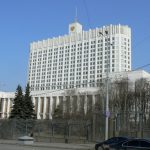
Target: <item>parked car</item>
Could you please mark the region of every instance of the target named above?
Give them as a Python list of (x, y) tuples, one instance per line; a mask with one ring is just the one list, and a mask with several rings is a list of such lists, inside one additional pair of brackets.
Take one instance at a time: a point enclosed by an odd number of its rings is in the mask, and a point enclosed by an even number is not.
[(112, 150), (150, 150), (150, 140), (146, 139), (132, 139), (122, 142), (112, 145), (109, 146), (109, 149)]
[(122, 141), (126, 141), (129, 139), (126, 137), (113, 137), (109, 139), (99, 143), (95, 144), (95, 150), (107, 150), (109, 147), (109, 145), (120, 143)]
[(128, 139), (117, 143), (116, 143), (109, 145), (109, 148), (107, 149), (112, 150), (119, 150), (122, 146), (122, 144), (128, 141)]

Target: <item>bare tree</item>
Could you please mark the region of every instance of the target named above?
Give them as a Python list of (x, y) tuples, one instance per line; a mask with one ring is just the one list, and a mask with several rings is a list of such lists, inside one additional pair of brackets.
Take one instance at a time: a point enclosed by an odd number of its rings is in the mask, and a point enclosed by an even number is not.
[[(136, 124), (139, 124), (140, 133), (141, 135), (139, 136), (143, 137), (143, 132), (144, 126), (145, 128), (149, 117), (149, 113), (150, 97), (150, 93), (149, 95), (150, 90), (150, 86), (149, 82), (145, 79), (140, 79), (135, 82), (135, 106), (134, 106), (136, 113)], [(140, 121), (137, 121), (138, 120)]]
[(119, 131), (121, 126), (121, 128), (123, 133), (127, 133), (129, 129), (129, 122), (130, 112), (132, 108), (133, 98), (133, 93), (131, 89), (130, 90), (129, 82), (127, 78), (124, 78), (124, 79), (116, 81), (111, 84), (110, 101), (110, 108), (111, 112), (117, 120), (117, 126)]

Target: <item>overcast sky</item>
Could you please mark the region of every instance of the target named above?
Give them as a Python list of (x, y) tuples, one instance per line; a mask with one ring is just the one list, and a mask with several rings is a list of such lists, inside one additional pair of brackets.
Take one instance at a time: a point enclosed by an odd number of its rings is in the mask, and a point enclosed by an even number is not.
[[(77, 6), (78, 14), (78, 21), (83, 25), (83, 29), (87, 30), (90, 28), (94, 28), (104, 26), (102, 25), (117, 24), (128, 25), (132, 30), (132, 67), (133, 69), (146, 64), (150, 63), (150, 0), (0, 0), (0, 91), (15, 91), (18, 84), (19, 84), (24, 88), (26, 84), (27, 80), (27, 75), (29, 55), (29, 46), (31, 42), (59, 36), (60, 35), (68, 34), (68, 25), (74, 21), (75, 15), (75, 9)], [(144, 69), (148, 71), (150, 70), (150, 66)]]

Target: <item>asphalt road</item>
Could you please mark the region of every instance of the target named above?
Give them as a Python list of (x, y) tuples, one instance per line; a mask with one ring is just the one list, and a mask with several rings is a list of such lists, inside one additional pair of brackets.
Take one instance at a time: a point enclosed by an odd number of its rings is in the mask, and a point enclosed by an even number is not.
[[(61, 149), (57, 148), (52, 148), (46, 147), (48, 148), (44, 147), (37, 147), (29, 146), (15, 145), (1, 144), (0, 145), (0, 150), (62, 150), (62, 147)], [(69, 150), (68, 148), (67, 150)]]

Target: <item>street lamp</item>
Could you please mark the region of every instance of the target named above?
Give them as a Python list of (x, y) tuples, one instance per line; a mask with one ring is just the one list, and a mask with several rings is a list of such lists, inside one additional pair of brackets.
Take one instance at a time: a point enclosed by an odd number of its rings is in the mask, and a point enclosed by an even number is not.
[(105, 114), (105, 140), (109, 139), (108, 138), (109, 123), (109, 118), (110, 114), (109, 107), (109, 54), (108, 49), (109, 43), (111, 45), (108, 41), (107, 35), (108, 37), (108, 31), (105, 31), (105, 36), (103, 33), (99, 32), (99, 35), (100, 33), (103, 37), (106, 36), (107, 40), (107, 61), (106, 59), (107, 62), (106, 67), (107, 65), (106, 74), (106, 99)]

